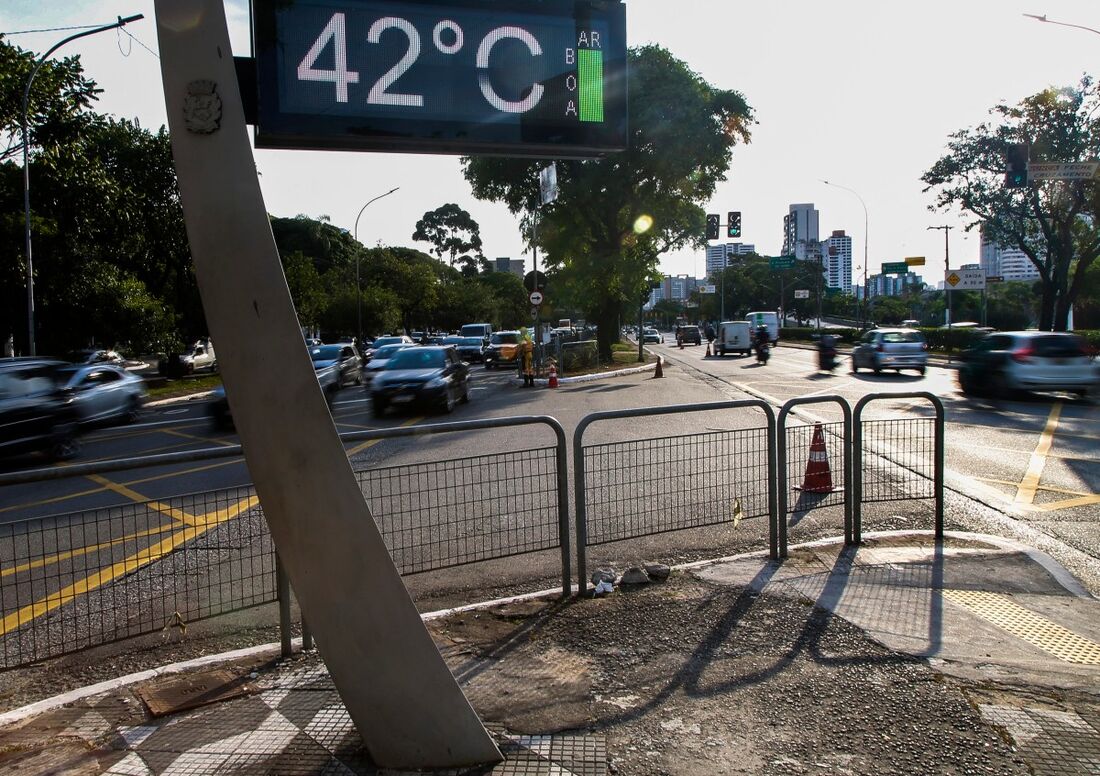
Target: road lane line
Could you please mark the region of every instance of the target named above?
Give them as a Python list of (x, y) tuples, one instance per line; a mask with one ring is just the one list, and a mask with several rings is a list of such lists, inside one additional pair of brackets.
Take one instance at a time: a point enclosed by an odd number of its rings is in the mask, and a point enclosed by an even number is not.
[(86, 546), (44, 557), (37, 560), (0, 570), (0, 578), (6, 577), (55, 564), (68, 559), (85, 555), (113, 546), (137, 539), (178, 530), (178, 526), (170, 524), (139, 531), (105, 542)]
[(21, 509), (38, 507), (71, 499), (95, 494), (103, 492), (106, 488), (102, 487), (98, 487), (66, 495), (53, 497), (4, 507), (0, 507), (0, 513)]
[(242, 500), (234, 506), (204, 514), (200, 518), (208, 522), (183, 528), (156, 544), (138, 551), (130, 556), (69, 585), (5, 616), (0, 622), (0, 637), (85, 594), (162, 558), (183, 544), (204, 534), (218, 525), (235, 517), (258, 503), (258, 497), (253, 496)]
[[(383, 440), (381, 439), (375, 439), (371, 440), (368, 440), (348, 450), (347, 455), (349, 458), (374, 445)], [(414, 425), (425, 418), (422, 416), (418, 416), (400, 424), (401, 427)]]
[[(1082, 497), (1092, 497), (1095, 493), (1078, 491), (1046, 485), (1039, 485), (1035, 487), (1037, 491), (1051, 492)], [(1012, 487), (1019, 487), (1019, 483), (1013, 481), (973, 476), (971, 478), (980, 481), (1004, 485)]]
[(132, 480), (122, 483), (123, 485), (132, 486), (169, 478), (186, 475), (228, 466), (236, 465), (244, 463), (243, 459), (238, 458), (218, 462), (201, 466), (144, 477)]
[(106, 488), (135, 502), (147, 508), (165, 515), (184, 524), (194, 526), (199, 518), (182, 510), (157, 501), (150, 500), (145, 496), (125, 486), (111, 481), (99, 475), (86, 475), (91, 480), (100, 484)]
[(163, 433), (183, 438), (210, 444), (210, 443), (229, 447), (237, 446), (237, 443), (218, 439), (212, 439), (208, 437), (190, 434), (174, 429), (165, 429), (160, 433)]
[(1050, 451), (1057, 428), (1062, 406), (1062, 402), (1056, 402), (1052, 408), (1035, 450), (1032, 454), (1027, 472), (1019, 485), (1014, 501), (1021, 504), (1033, 504), (1036, 492), (1046, 461), (1046, 455)]

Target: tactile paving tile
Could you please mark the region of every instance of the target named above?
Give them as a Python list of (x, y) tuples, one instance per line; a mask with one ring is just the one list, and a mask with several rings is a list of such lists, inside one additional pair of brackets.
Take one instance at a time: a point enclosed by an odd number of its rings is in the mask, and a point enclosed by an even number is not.
[(1057, 658), (1066, 662), (1089, 665), (1100, 665), (1100, 644), (1073, 632), (1019, 605), (1003, 594), (969, 590), (944, 590), (942, 596), (996, 626)]
[(1045, 709), (1010, 707), (981, 704), (979, 709), (983, 719), (1004, 729), (1014, 739), (1019, 753), (1037, 776), (1094, 776), (1100, 772), (1100, 731), (1090, 725), (1076, 712)]

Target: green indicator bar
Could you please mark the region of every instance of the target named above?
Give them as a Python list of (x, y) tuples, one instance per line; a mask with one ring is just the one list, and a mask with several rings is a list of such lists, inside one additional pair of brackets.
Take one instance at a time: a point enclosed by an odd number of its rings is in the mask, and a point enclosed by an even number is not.
[(602, 50), (578, 49), (579, 109), (579, 119), (583, 122), (604, 122)]

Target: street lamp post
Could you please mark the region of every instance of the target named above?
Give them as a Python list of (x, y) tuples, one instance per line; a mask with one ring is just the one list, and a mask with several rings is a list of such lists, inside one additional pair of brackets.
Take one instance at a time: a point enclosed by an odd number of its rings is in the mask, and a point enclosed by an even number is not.
[(1100, 35), (1100, 30), (1085, 26), (1070, 23), (1060, 22), (1048, 19), (1045, 14), (1041, 15), (1022, 13), (1023, 16), (1034, 19), (1040, 22), (1047, 23), (1079, 29), (1085, 30)]
[(865, 218), (864, 249), (864, 258), (863, 269), (864, 273), (863, 296), (863, 323), (866, 328), (868, 320), (868, 251), (869, 219), (867, 207), (862, 197), (854, 190), (845, 186), (825, 180), (821, 180), (822, 183), (839, 188), (855, 195), (860, 202), (864, 210)]
[[(362, 346), (362, 337), (363, 335), (361, 317), (361, 297), (360, 274), (360, 250), (356, 249), (356, 280), (357, 302), (357, 328), (356, 335), (358, 339), (358, 344), (361, 349)], [(366, 202), (362, 207), (357, 215), (353, 229), (353, 239), (358, 243), (357, 232), (359, 220), (366, 208), (372, 203), (380, 199), (390, 195), (397, 191), (401, 187), (396, 187), (385, 193), (377, 196)]]
[(23, 173), (23, 189), (25, 224), (25, 244), (27, 291), (28, 340), (28, 354), (32, 356), (36, 355), (34, 327), (34, 296), (30, 196), (28, 111), (30, 90), (38, 71), (50, 55), (65, 44), (77, 39), (124, 26), (129, 23), (143, 19), (143, 13), (126, 17), (118, 17), (115, 23), (83, 31), (65, 38), (53, 46), (40, 56), (32, 69), (23, 93), (21, 107), (21, 122)]

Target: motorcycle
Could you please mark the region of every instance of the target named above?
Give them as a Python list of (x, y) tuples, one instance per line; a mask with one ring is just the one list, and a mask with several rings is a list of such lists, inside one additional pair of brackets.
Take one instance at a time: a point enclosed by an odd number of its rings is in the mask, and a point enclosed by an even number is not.
[(770, 356), (770, 342), (765, 338), (758, 342), (756, 346), (756, 352), (757, 364), (766, 365)]

